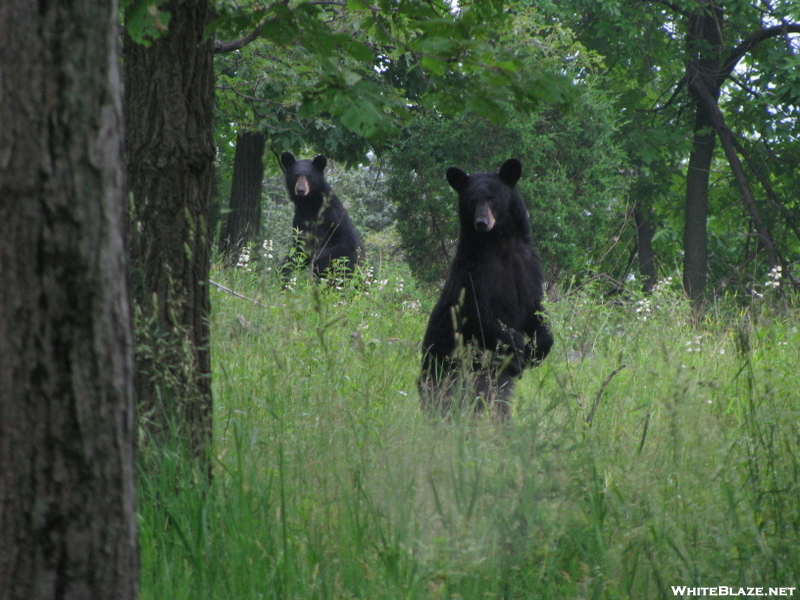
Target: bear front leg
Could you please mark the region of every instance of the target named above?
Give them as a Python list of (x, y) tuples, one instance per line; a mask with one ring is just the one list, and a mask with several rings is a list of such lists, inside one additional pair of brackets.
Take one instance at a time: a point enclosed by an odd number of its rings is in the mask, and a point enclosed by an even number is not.
[(542, 362), (549, 353), (553, 345), (554, 340), (549, 328), (541, 316), (537, 314), (535, 318), (533, 331), (530, 333), (530, 337), (525, 350), (526, 362), (531, 365), (535, 366)]
[(449, 415), (452, 409), (453, 396), (455, 395), (458, 381), (457, 362), (446, 356), (439, 356), (426, 352), (423, 361), (422, 372), (417, 382), (421, 405), (426, 412), (443, 417)]
[(500, 322), (496, 336), (499, 341), (496, 350), (497, 354), (506, 358), (505, 363), (500, 370), (501, 373), (505, 373), (513, 377), (520, 377), (527, 364), (526, 356), (528, 340), (523, 333)]
[(352, 272), (354, 265), (357, 261), (353, 254), (354, 252), (350, 245), (344, 244), (332, 245), (328, 243), (319, 248), (313, 261), (315, 275), (324, 276), (324, 273), (331, 268), (340, 268), (344, 270), (345, 274)]

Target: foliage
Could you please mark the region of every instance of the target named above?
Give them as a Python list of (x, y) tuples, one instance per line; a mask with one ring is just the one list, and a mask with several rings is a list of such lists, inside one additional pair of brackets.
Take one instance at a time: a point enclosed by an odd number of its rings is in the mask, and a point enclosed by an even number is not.
[(512, 598), (672, 598), (671, 585), (792, 586), (800, 579), (800, 452), (796, 396), (800, 339), (796, 304), (787, 304), (764, 279), (750, 307), (719, 303), (701, 323), (689, 324), (691, 311), (675, 282), (662, 282), (653, 295), (610, 304), (588, 286), (566, 290), (547, 307), (557, 337), (555, 350), (542, 366), (527, 373), (519, 385), (513, 422), (502, 428), (482, 418), (447, 424), (428, 420), (420, 411), (414, 383), (419, 369), (419, 341), (435, 295), (421, 293), (402, 266), (385, 265), (385, 269), (341, 290), (313, 286), (303, 279), (290, 293), (244, 269), (215, 273), (227, 286), (259, 301), (264, 307), (215, 290), (213, 322), (216, 445), (215, 478), (211, 484), (185, 473), (178, 456), (167, 455), (162, 469), (140, 473), (141, 597), (201, 600), (227, 598), (391, 599)]
[[(662, 273), (669, 273), (681, 259), (686, 194), (686, 161), (691, 149), (691, 135), (694, 125), (693, 97), (687, 91), (686, 66), (699, 50), (689, 42), (695, 17), (706, 12), (708, 4), (691, 0), (676, 2), (623, 2), (601, 3), (572, 0), (548, 5), (552, 18), (570, 20), (577, 40), (604, 58), (603, 86), (614, 94), (617, 110), (624, 115), (621, 139), (636, 177), (636, 198), (657, 228), (654, 247), (662, 265)], [(797, 139), (792, 133), (798, 116), (797, 35), (786, 30), (783, 34), (763, 39), (745, 53), (723, 86), (719, 105), (733, 134), (761, 217), (787, 263), (796, 263), (800, 246), (800, 228), (794, 212), (797, 170), (787, 167), (796, 163)], [(711, 167), (708, 207), (708, 256), (710, 280), (719, 294), (734, 287), (741, 293), (770, 270), (764, 252), (759, 252), (751, 222), (726, 160), (719, 151)], [(715, 2), (714, 6), (720, 8), (723, 47), (717, 49), (715, 69), (709, 76), (718, 76), (735, 54), (734, 50), (757, 33), (777, 25), (797, 27), (797, 3), (792, 0), (766, 3), (746, 2)]]
[[(239, 50), (217, 55), (217, 135), (220, 161), (219, 204), (224, 202), (225, 179), (231, 167), (235, 134), (239, 129), (257, 129), (266, 133), (273, 155), (289, 148), (298, 154), (320, 152), (358, 173), (375, 169), (373, 182), (365, 186), (368, 177), (346, 175), (346, 170), (331, 171), (332, 184), (348, 205), (358, 228), (377, 232), (394, 221), (394, 206), (383, 197), (383, 173), (373, 157), (365, 167), (365, 156), (381, 155), (388, 149), (392, 135), (427, 114), (456, 114), (468, 110), (492, 121), (505, 121), (514, 115), (509, 106), (528, 111), (542, 99), (558, 103), (572, 97), (568, 81), (560, 73), (562, 57), (583, 69), (593, 58), (576, 50), (563, 26), (538, 21), (535, 9), (518, 6), (506, 8), (502, 2), (461, 2), (455, 11), (449, 2), (414, 2), (385, 2), (367, 6), (360, 3), (290, 3), (222, 5), (219, 18), (211, 29), (217, 37), (233, 37), (250, 29), (259, 31), (259, 38)], [(274, 213), (272, 184), (270, 180), (266, 212)], [(267, 230), (279, 220), (265, 219)], [(269, 231), (265, 239), (278, 239)], [(281, 212), (285, 203), (277, 199)]]
[(160, 1), (155, 0), (120, 0), (120, 12), (124, 17), (125, 27), (130, 36), (138, 43), (147, 46), (167, 31), (171, 17), (170, 13), (159, 8)]
[(285, 48), (259, 40), (236, 52), (218, 55), (216, 59), (217, 77), (217, 138), (223, 144), (234, 139), (239, 130), (258, 130), (265, 133), (272, 152), (279, 154), (284, 150), (291, 150), (298, 155), (308, 145), (318, 148), (320, 152), (353, 162), (364, 155), (366, 145), (364, 138), (348, 130), (332, 119), (328, 110), (307, 118), (299, 114), (302, 103), (302, 91), (315, 83), (320, 74), (311, 65), (309, 56), (292, 48)]
[[(395, 240), (392, 231), (396, 213), (385, 191), (385, 179), (383, 161), (374, 158), (353, 168), (346, 168), (330, 160), (326, 169), (326, 178), (337, 195), (345, 205), (352, 220), (365, 242), (365, 248), (369, 259), (379, 262), (382, 254), (397, 254), (399, 242)], [(292, 237), (292, 227), (293, 205), (287, 194), (283, 175), (277, 171), (277, 162), (273, 163), (268, 156), (268, 174), (263, 181), (262, 228), (255, 248), (249, 248), (245, 262), (250, 259), (260, 261), (265, 268), (272, 268), (271, 259), (287, 255)], [(218, 205), (224, 202), (231, 183), (218, 176), (216, 196)]]
[(542, 107), (526, 116), (510, 113), (505, 125), (494, 124), (473, 114), (452, 118), (421, 118), (393, 147), (387, 171), (387, 192), (397, 207), (398, 230), (415, 276), (424, 281), (434, 282), (442, 279), (450, 261), (458, 231), (455, 196), (443, 178), (447, 166), (456, 166), (468, 172), (497, 170), (504, 160), (511, 157), (519, 158), (523, 165), (523, 177), (518, 186), (531, 214), (534, 241), (542, 257), (549, 280), (555, 280), (567, 274), (619, 270), (629, 249), (619, 240), (628, 211), (626, 203), (626, 180), (621, 177), (622, 155), (614, 139), (616, 125), (607, 100), (599, 90), (581, 86), (579, 97), (568, 111)]
[[(258, 40), (236, 52), (219, 56), (220, 113), (227, 115), (223, 129), (236, 122), (265, 130), (277, 151), (290, 149), (297, 153), (307, 143), (348, 164), (361, 160), (366, 151), (365, 140), (378, 149), (421, 109), (450, 114), (470, 110), (490, 119), (504, 119), (498, 99), (512, 101), (524, 111), (544, 99), (561, 103), (570, 96), (568, 80), (523, 62), (519, 52), (505, 43), (523, 11), (510, 11), (503, 2), (461, 1), (456, 11), (448, 0), (396, 2), (385, 0), (369, 4), (354, 0), (346, 3), (282, 2), (244, 6), (222, 3), (218, 19), (210, 30), (218, 37), (236, 36), (250, 29), (258, 31)], [(486, 89), (498, 90), (487, 99)]]
[(345, 204), (353, 221), (361, 232), (373, 231), (378, 232), (392, 225), (395, 220), (395, 208), (386, 195), (384, 162), (371, 154), (367, 160), (353, 168), (343, 168), (336, 164), (331, 164), (326, 172), (326, 176), (337, 195)]

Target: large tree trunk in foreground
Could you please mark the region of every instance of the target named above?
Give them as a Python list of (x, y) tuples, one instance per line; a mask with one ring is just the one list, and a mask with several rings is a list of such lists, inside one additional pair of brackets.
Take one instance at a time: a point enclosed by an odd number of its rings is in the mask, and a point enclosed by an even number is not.
[(234, 159), (229, 211), (221, 238), (221, 249), (230, 265), (236, 265), (243, 249), (247, 244), (255, 241), (261, 227), (261, 197), (264, 167), (263, 160), (266, 138), (262, 132), (243, 132), (238, 135)]
[(148, 47), (138, 45), (126, 36), (124, 58), (125, 82), (125, 121), (127, 136), (127, 161), (133, 214), (129, 229), (132, 292), (137, 312), (136, 390), (146, 429), (159, 441), (182, 440), (193, 455), (205, 461), (210, 450), (212, 427), (211, 371), (209, 340), (209, 222), (213, 177), (213, 50), (211, 40), (202, 37), (212, 16), (207, 0), (173, 0), (158, 6), (171, 15), (167, 32)]
[(4, 0), (0, 3), (0, 293), (0, 600), (76, 599), (135, 599), (138, 575), (133, 461), (135, 427), (131, 323), (123, 239), (124, 191), (116, 3), (99, 0), (71, 3)]

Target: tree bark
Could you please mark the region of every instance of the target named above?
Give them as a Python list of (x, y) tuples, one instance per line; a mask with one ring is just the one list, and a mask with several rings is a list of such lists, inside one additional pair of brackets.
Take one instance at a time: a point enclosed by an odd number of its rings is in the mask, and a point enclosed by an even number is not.
[(698, 106), (696, 111), (692, 150), (689, 161), (686, 183), (684, 234), (684, 265), (683, 282), (686, 293), (696, 306), (703, 305), (708, 278), (707, 235), (708, 204), (710, 171), (714, 152), (715, 136), (707, 109)]
[(118, 68), (116, 3), (99, 0), (70, 3), (3, 0), (0, 8), (0, 292), (0, 600), (136, 598), (138, 577), (134, 477), (135, 424), (131, 320), (123, 237), (124, 185), (121, 91)]
[(703, 88), (699, 92), (711, 115), (715, 131), (720, 140), (730, 167), (739, 188), (741, 197), (753, 226), (758, 234), (760, 243), (767, 253), (769, 264), (771, 269), (779, 265), (775, 244), (761, 218), (740, 160), (736, 151), (733, 135), (727, 126), (723, 115), (715, 101)]
[(686, 81), (695, 111), (693, 143), (687, 174), (685, 205), (684, 244), (684, 289), (697, 309), (704, 304), (708, 277), (707, 234), (708, 202), (710, 171), (713, 159), (715, 139), (712, 114), (698, 90), (702, 91), (718, 101), (722, 82), (719, 78), (722, 46), (723, 9), (708, 2), (690, 17), (687, 38), (688, 63)]
[(168, 31), (147, 47), (139, 45), (126, 35), (124, 49), (125, 109), (129, 187), (132, 198), (129, 242), (132, 265), (131, 286), (137, 314), (136, 392), (146, 429), (158, 439), (185, 440), (193, 456), (206, 461), (212, 438), (211, 365), (209, 343), (209, 224), (215, 151), (213, 139), (213, 43), (202, 34), (213, 14), (208, 0), (173, 0), (159, 6), (171, 15)]
[(238, 135), (234, 159), (229, 211), (221, 240), (221, 249), (229, 265), (236, 265), (244, 247), (255, 240), (261, 228), (261, 198), (264, 167), (263, 160), (266, 138), (262, 132), (243, 132)]
[(646, 216), (640, 202), (637, 202), (633, 212), (636, 229), (636, 245), (639, 262), (639, 269), (644, 279), (642, 290), (646, 293), (651, 292), (656, 284), (657, 278), (655, 263), (655, 257), (652, 244), (654, 232), (654, 226)]

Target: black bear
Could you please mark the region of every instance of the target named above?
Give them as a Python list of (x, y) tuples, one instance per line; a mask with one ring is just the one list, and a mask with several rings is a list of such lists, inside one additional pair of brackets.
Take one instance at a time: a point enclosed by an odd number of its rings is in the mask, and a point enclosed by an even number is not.
[(515, 380), (521, 376), (523, 369), (541, 362), (552, 348), (553, 340), (543, 314), (543, 275), (538, 254), (533, 246), (528, 214), (516, 186), (521, 174), (521, 163), (516, 159), (508, 159), (497, 173), (475, 173), (470, 175), (455, 167), (448, 168), (446, 175), (449, 184), (458, 194), (459, 237), (455, 255), (440, 297), (430, 316), (423, 342), (422, 372), (418, 384), (423, 407), (447, 415), (454, 401), (477, 402), (479, 409), (490, 403), (503, 419), (510, 415), (510, 396)]
[(293, 228), (297, 233), (294, 257), (291, 253), (282, 263), (281, 272), (286, 278), (298, 263), (296, 256), (305, 257), (299, 265), (306, 266), (311, 265), (312, 271), (317, 277), (323, 277), (336, 259), (343, 259), (343, 265), (346, 271), (351, 271), (365, 256), (360, 237), (345, 208), (326, 180), (324, 174), (328, 159), (323, 155), (318, 155), (313, 159), (297, 160), (292, 153), (287, 151), (281, 155), (281, 162), (284, 172), (287, 189), (294, 206)]

